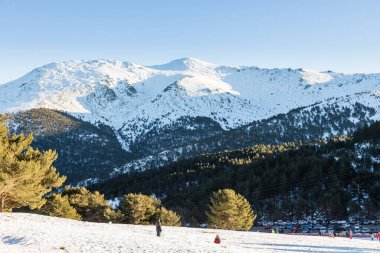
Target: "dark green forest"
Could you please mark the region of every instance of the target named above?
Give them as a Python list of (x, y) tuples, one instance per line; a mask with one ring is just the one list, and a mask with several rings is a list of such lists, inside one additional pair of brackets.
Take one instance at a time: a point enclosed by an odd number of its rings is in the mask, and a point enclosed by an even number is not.
[(291, 142), (278, 145), (256, 145), (252, 147), (210, 154), (205, 154), (192, 159), (180, 161), (158, 169), (150, 169), (143, 171), (132, 171), (128, 173), (91, 186), (90, 189), (99, 191), (105, 194), (107, 198), (114, 198), (129, 193), (153, 194), (161, 200), (165, 206), (175, 211), (183, 217), (184, 222), (201, 223), (206, 220), (204, 211), (207, 207), (211, 192), (225, 188), (232, 188), (247, 198), (260, 217), (269, 220), (283, 219), (287, 220), (305, 218), (306, 216), (321, 215), (328, 219), (343, 219), (349, 216), (357, 216), (371, 218), (379, 214), (380, 204), (380, 123), (377, 122), (358, 130), (350, 136), (339, 136), (326, 140), (319, 140), (308, 142)]
[[(75, 184), (89, 178), (106, 178), (116, 168), (122, 167), (127, 164), (134, 169), (157, 168), (178, 160), (192, 158), (203, 153), (219, 152), (225, 150), (231, 150), (248, 147), (259, 144), (276, 145), (286, 142), (301, 141), (310, 141), (325, 136), (351, 134), (357, 129), (374, 121), (375, 109), (356, 102), (350, 106), (341, 105), (338, 100), (332, 99), (326, 104), (318, 103), (305, 107), (296, 108), (285, 114), (279, 114), (270, 118), (256, 121), (240, 127), (226, 130), (214, 119), (206, 117), (182, 117), (168, 125), (160, 126), (153, 124), (145, 126), (146, 131), (132, 140), (125, 136), (122, 129), (114, 129), (99, 122), (86, 122), (83, 117), (78, 115), (74, 116), (63, 112), (49, 109), (35, 109), (11, 114), (8, 124), (12, 133), (18, 134), (22, 132), (28, 134), (33, 132), (34, 138), (33, 146), (43, 151), (52, 148), (58, 152), (58, 158), (54, 164), (60, 172), (66, 175), (68, 182)], [(140, 126), (132, 124), (123, 127), (137, 130)], [(137, 161), (141, 159), (146, 160), (143, 168)], [(129, 151), (124, 150), (121, 143), (129, 145)], [(165, 157), (161, 153), (165, 151)]]
[(96, 125), (81, 120), (62, 112), (46, 109), (33, 109), (28, 111), (12, 114), (10, 118), (9, 124), (12, 134), (28, 133), (32, 133), (34, 137), (33, 146), (43, 151), (52, 148), (58, 152), (58, 158), (53, 165), (58, 168), (59, 172), (67, 176), (69, 182), (77, 182), (91, 177), (100, 176), (107, 176), (110, 170), (127, 162), (130, 156), (121, 146), (111, 128), (100, 123)]

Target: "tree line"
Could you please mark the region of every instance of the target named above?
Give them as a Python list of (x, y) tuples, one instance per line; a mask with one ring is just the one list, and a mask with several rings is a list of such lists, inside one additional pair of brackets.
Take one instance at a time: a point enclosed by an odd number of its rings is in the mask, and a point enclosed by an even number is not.
[(144, 171), (133, 171), (88, 187), (101, 191), (108, 197), (113, 198), (131, 192), (148, 194), (153, 193), (161, 199), (164, 205), (177, 212), (186, 221), (194, 225), (208, 221), (204, 211), (208, 206), (210, 193), (225, 188), (233, 189), (245, 196), (250, 203), (254, 204), (254, 211), (262, 218), (269, 220), (286, 219), (286, 220), (301, 219), (319, 214), (328, 219), (345, 219), (351, 216), (375, 218), (379, 215), (380, 209), (380, 141), (380, 123), (377, 122), (359, 129), (351, 136), (336, 136), (331, 138), (306, 142), (292, 142), (275, 145), (256, 145), (252, 147), (234, 150), (229, 150), (212, 154), (206, 154), (190, 159), (180, 161), (158, 169), (148, 169)]
[[(59, 174), (53, 164), (57, 157), (56, 152), (49, 150), (42, 152), (31, 147), (33, 135), (16, 134), (10, 135), (6, 125), (7, 118), (0, 114), (0, 211), (26, 210), (34, 213), (52, 216), (94, 222), (109, 222), (135, 224), (153, 224), (159, 219), (163, 225), (172, 226), (181, 226), (181, 217), (175, 212), (166, 208), (158, 198), (138, 193), (128, 193), (123, 196), (117, 208), (113, 208), (103, 195), (96, 191), (91, 191), (84, 187), (74, 187), (68, 186), (62, 187), (66, 177)], [(218, 228), (248, 230), (251, 228), (256, 217), (249, 203), (244, 197), (230, 189), (226, 189), (213, 193), (207, 213), (209, 224)]]

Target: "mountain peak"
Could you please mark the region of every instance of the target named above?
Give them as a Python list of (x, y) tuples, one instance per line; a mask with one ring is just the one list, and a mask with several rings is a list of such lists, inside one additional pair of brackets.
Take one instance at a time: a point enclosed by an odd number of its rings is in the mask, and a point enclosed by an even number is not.
[[(173, 121), (183, 116), (199, 116), (212, 117), (225, 127), (231, 127), (283, 113), (295, 108), (306, 106), (334, 97), (350, 96), (358, 93), (379, 90), (380, 75), (349, 75), (287, 69), (262, 69), (254, 67), (237, 68), (217, 65), (192, 58), (181, 58), (162, 65), (148, 67), (123, 61), (105, 60), (70, 61), (45, 65), (38, 68), (18, 79), (0, 86), (0, 94), (7, 94), (0, 98), (0, 112), (8, 112), (39, 108), (50, 108), (75, 114), (79, 113), (89, 121), (105, 121), (117, 130), (127, 121), (136, 123), (138, 121), (141, 125)], [(166, 88), (175, 82), (180, 89), (173, 92), (164, 92)], [(130, 129), (135, 129), (132, 124)]]
[(157, 65), (149, 66), (151, 68), (159, 70), (170, 70), (179, 71), (194, 70), (198, 70), (204, 68), (214, 68), (219, 65), (210, 63), (194, 58), (186, 58), (188, 57), (184, 58), (177, 59), (161, 65)]

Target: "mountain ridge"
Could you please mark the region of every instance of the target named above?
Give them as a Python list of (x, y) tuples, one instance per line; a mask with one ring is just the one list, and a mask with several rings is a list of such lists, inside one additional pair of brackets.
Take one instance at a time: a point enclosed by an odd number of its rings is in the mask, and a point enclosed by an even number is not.
[[(162, 65), (146, 66), (128, 62), (109, 60), (71, 61), (47, 64), (30, 72), (16, 80), (0, 85), (0, 94), (7, 94), (0, 98), (0, 113), (17, 113), (42, 108), (65, 112), (78, 119), (96, 126), (100, 124), (110, 128), (125, 151), (133, 154), (130, 162), (155, 159), (163, 154), (170, 154), (167, 158), (161, 157), (162, 162), (169, 162), (203, 152), (219, 150), (226, 147), (239, 148), (243, 145), (254, 145), (265, 136), (270, 136), (270, 142), (277, 143), (289, 139), (293, 140), (326, 137), (336, 134), (349, 133), (365, 124), (380, 119), (380, 74), (345, 74), (328, 71), (319, 72), (301, 69), (263, 69), (255, 67), (238, 67), (217, 65), (192, 58), (182, 58)], [(228, 137), (231, 131), (240, 134), (235, 142), (225, 141)], [(204, 142), (210, 138), (220, 138), (209, 143)], [(284, 138), (286, 132), (290, 132), (294, 135)], [(275, 117), (280, 115), (288, 115), (283, 119)], [(296, 108), (305, 108), (294, 113)], [(137, 167), (126, 164), (127, 168)], [(157, 166), (163, 163), (152, 162)], [(138, 162), (140, 168), (144, 169), (142, 164)], [(318, 103), (320, 108), (315, 109)]]

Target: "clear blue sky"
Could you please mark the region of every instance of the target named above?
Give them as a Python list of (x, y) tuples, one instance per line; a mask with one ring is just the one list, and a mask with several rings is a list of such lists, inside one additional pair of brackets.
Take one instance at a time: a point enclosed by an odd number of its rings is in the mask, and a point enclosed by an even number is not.
[(36, 67), (50, 62), (77, 59), (96, 59), (100, 58), (124, 60), (148, 65), (162, 63), (182, 57), (193, 57), (215, 63), (231, 65), (249, 65), (263, 67), (301, 67), (309, 69), (324, 70), (328, 69), (344, 72), (380, 72), (380, 0), (123, 0), (0, 0), (0, 83), (14, 79)]

